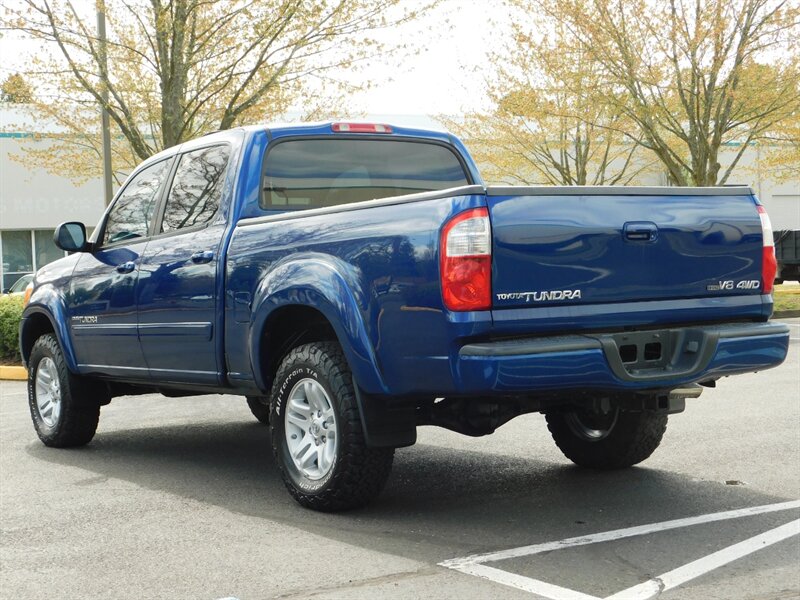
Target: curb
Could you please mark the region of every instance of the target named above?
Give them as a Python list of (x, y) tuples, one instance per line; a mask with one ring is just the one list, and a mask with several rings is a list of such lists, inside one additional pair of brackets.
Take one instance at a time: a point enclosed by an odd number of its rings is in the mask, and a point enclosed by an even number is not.
[(792, 318), (796, 317), (800, 317), (800, 310), (792, 310), (780, 311), (774, 312), (771, 319)]
[(0, 380), (10, 380), (23, 381), (27, 380), (27, 371), (24, 367), (18, 366), (0, 366)]

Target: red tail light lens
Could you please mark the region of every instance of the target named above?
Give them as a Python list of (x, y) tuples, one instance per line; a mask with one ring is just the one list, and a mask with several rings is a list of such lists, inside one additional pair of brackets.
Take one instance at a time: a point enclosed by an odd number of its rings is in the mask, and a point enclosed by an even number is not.
[(393, 132), (391, 126), (384, 124), (362, 123), (341, 123), (333, 123), (331, 126), (333, 132), (342, 133), (384, 133), (389, 134)]
[(440, 241), (440, 271), (443, 300), (446, 308), (453, 311), (465, 311), (486, 310), (491, 308), (491, 230), (487, 208), (479, 208), (466, 211), (455, 216), (443, 228)]
[(764, 207), (759, 205), (757, 208), (761, 222), (763, 243), (762, 256), (762, 293), (766, 294), (772, 293), (774, 286), (774, 282), (777, 272), (777, 262), (775, 253), (773, 233), (770, 219)]

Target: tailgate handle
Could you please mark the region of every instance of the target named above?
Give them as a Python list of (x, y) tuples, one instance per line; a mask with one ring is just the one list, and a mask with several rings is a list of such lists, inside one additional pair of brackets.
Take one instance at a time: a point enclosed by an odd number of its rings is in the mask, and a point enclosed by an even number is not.
[(624, 224), (623, 230), (623, 234), (626, 240), (630, 241), (651, 242), (655, 241), (658, 236), (658, 228), (656, 224), (652, 222), (628, 222)]

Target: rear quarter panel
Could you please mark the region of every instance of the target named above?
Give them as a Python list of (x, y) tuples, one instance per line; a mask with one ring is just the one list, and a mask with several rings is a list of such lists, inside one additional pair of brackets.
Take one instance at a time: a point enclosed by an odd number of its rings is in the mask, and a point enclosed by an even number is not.
[[(443, 381), (452, 380), (450, 357), (458, 340), (488, 331), (491, 323), (488, 312), (453, 314), (443, 309), (438, 274), (438, 239), (441, 226), (453, 214), (485, 204), (483, 195), (467, 195), (316, 215), (296, 215), (252, 224), (242, 221), (234, 232), (227, 257), (226, 348), (230, 372), (258, 374), (260, 358), (256, 349), (261, 333), (259, 326), (270, 312), (284, 305), (299, 304), (314, 306), (330, 319), (343, 345), (357, 381), (367, 392), (400, 394), (427, 389), (440, 389)], [(245, 321), (237, 312), (235, 298), (250, 297), (252, 311)]]

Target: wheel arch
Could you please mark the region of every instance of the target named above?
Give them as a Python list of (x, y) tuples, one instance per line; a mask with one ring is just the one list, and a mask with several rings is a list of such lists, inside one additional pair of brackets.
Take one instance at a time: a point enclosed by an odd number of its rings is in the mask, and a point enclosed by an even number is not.
[(38, 338), (48, 333), (53, 333), (56, 337), (63, 352), (67, 366), (72, 373), (77, 373), (77, 364), (72, 346), (69, 342), (69, 335), (63, 311), (56, 309), (54, 315), (53, 308), (42, 305), (29, 305), (24, 312), (19, 331), (20, 352), (23, 364), (27, 366), (34, 344)]
[(262, 279), (254, 298), (249, 342), (251, 363), (256, 383), (261, 390), (268, 390), (280, 360), (291, 347), (313, 341), (331, 340), (340, 343), (353, 375), (361, 388), (372, 393), (386, 393), (386, 388), (359, 307), (358, 296), (360, 289), (357, 276), (348, 270), (348, 265), (323, 257), (306, 255), (276, 266)]

